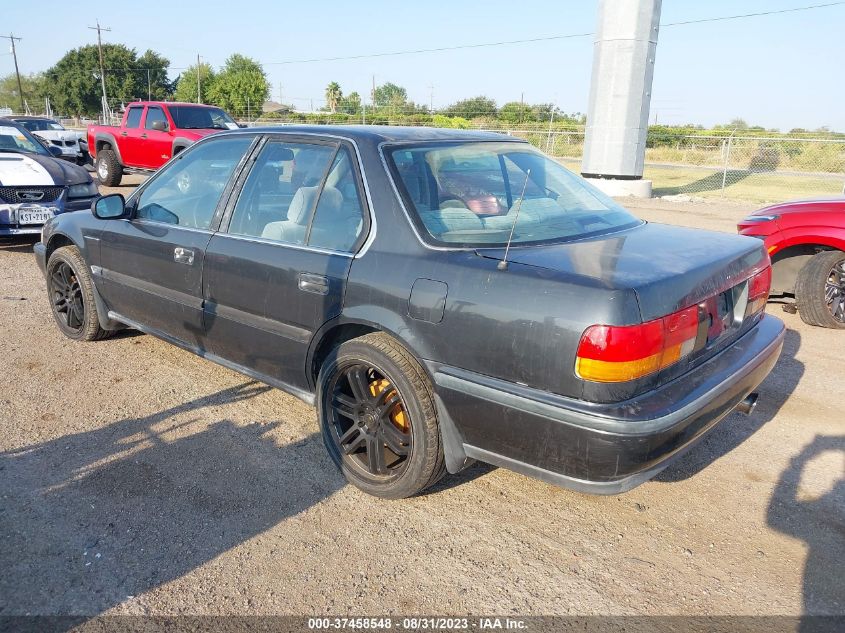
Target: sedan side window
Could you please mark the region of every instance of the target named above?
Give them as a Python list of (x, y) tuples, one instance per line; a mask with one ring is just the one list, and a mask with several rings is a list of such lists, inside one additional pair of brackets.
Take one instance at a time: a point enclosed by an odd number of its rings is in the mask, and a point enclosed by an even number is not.
[(233, 172), (253, 141), (254, 136), (239, 135), (212, 139), (184, 152), (157, 175), (141, 193), (135, 214), (136, 218), (193, 228), (208, 229), (223, 191)]
[(325, 175), (335, 150), (335, 146), (271, 141), (262, 150), (244, 185), (232, 214), (228, 232), (232, 234), (263, 238), (291, 244), (305, 245), (309, 225), (317, 200), (319, 186)]
[(341, 251), (351, 251), (363, 229), (363, 210), (350, 155), (344, 147), (338, 153), (333, 163), (320, 196), (311, 226), (307, 244), (312, 246)]

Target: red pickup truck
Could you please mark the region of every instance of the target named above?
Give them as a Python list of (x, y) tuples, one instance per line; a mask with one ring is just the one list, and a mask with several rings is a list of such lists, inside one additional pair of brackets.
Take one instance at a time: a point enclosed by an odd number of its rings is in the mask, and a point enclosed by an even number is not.
[(124, 173), (149, 172), (157, 169), (174, 156), (197, 140), (218, 131), (238, 128), (237, 123), (224, 111), (217, 107), (188, 103), (147, 101), (130, 103), (126, 109), (120, 126), (90, 125), (87, 132), (90, 153), (94, 161), (98, 180), (102, 185), (115, 186), (119, 184)]

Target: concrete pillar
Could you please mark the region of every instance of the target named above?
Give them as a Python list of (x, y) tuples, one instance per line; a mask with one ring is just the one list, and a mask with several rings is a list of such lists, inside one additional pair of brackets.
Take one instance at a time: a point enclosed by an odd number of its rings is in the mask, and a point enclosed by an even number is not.
[(651, 182), (642, 180), (653, 74), (662, 0), (600, 0), (597, 32), (594, 44), (594, 55), (582, 168), (582, 175), (611, 195), (636, 195), (640, 197), (651, 197)]

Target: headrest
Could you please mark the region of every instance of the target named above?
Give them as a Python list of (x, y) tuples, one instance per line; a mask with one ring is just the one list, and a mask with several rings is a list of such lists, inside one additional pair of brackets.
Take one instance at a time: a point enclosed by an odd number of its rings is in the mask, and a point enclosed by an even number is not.
[[(308, 220), (308, 214), (314, 206), (314, 202), (319, 189), (318, 187), (300, 187), (295, 194), (289, 207), (287, 215), (288, 220), (297, 224), (306, 224)], [(339, 190), (333, 187), (326, 186), (323, 190), (320, 200), (321, 204), (327, 206), (328, 212), (337, 211), (341, 206), (343, 201), (343, 197)]]

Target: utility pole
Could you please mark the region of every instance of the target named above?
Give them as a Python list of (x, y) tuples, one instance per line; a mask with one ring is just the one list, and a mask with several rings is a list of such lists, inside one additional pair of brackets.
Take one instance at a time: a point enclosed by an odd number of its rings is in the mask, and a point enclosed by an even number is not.
[(111, 28), (100, 27), (98, 19), (95, 27), (88, 27), (89, 29), (97, 31), (100, 69), (100, 75), (102, 94), (102, 103), (104, 122), (107, 123), (108, 105), (105, 83), (104, 64), (101, 35), (101, 31), (111, 32)]
[(374, 112), (376, 108), (376, 92), (375, 75), (373, 75), (372, 78), (372, 94), (371, 92), (372, 106)]
[(148, 90), (148, 100), (151, 100), (151, 81), (150, 68), (146, 69), (147, 76)]
[(5, 39), (9, 39), (11, 43), (11, 51), (13, 56), (18, 87), (22, 114), (25, 110), (24, 98), (16, 54), (15, 40), (20, 41), (22, 38), (15, 37), (11, 32), (9, 36), (0, 36)]
[(523, 123), (524, 105), (524, 92), (523, 93), (522, 91), (521, 96), (520, 106), (519, 121), (521, 125)]
[(283, 104), (283, 87), (281, 81), (279, 84), (279, 103), (280, 105)]
[(429, 86), (430, 92), (430, 113), (433, 113), (433, 100), (434, 90), (434, 86), (433, 84)]
[(621, 196), (651, 197), (652, 183), (643, 179), (644, 159), (647, 140), (653, 78), (662, 0), (600, 0), (594, 47), (591, 84), (581, 170), (582, 176), (592, 180), (600, 189)]
[(197, 57), (197, 103), (200, 104), (201, 102), (201, 75), (200, 56), (198, 52)]

